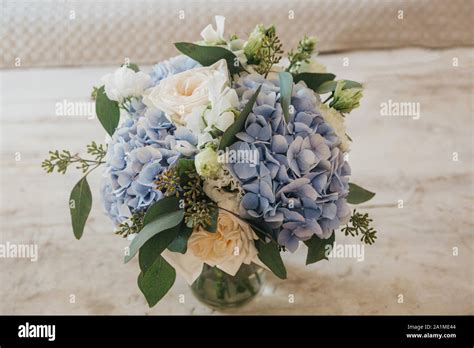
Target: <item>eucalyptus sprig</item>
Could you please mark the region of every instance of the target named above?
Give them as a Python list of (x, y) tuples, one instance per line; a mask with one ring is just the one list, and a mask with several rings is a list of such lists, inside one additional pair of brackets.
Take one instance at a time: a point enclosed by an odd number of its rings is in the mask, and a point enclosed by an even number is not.
[(115, 232), (115, 234), (120, 235), (125, 238), (132, 234), (136, 234), (137, 233), (143, 228), (144, 222), (144, 218), (146, 211), (147, 210), (141, 210), (143, 211), (138, 211), (132, 214), (132, 216), (127, 220), (121, 223), (117, 228)]
[(196, 171), (192, 160), (182, 160), (177, 166), (170, 168), (159, 175), (155, 182), (156, 188), (164, 193), (166, 197), (174, 196), (177, 198), (182, 198), (184, 205), (184, 220), (187, 225), (191, 227), (201, 226), (207, 229), (211, 226), (217, 212), (212, 203), (203, 190), (203, 180)]
[(71, 152), (67, 150), (57, 150), (49, 152), (50, 158), (43, 161), (41, 167), (48, 173), (52, 173), (55, 169), (58, 173), (65, 174), (69, 166), (73, 164), (77, 164), (76, 169), (80, 169), (84, 173), (94, 169), (105, 162), (103, 160), (106, 154), (107, 149), (103, 144), (98, 145), (94, 140), (91, 144), (87, 145), (87, 153), (95, 157), (92, 159), (87, 159), (83, 158), (77, 154), (71, 154)]
[(316, 43), (316, 39), (313, 37), (309, 37), (305, 36), (302, 40), (299, 41), (296, 51), (291, 50), (288, 54), (289, 64), (288, 68), (285, 70), (294, 74), (298, 73), (299, 68), (303, 62), (309, 63), (311, 56), (315, 49)]
[(276, 34), (276, 31), (274, 25), (265, 30), (265, 34), (262, 39), (262, 42), (260, 47), (256, 53), (256, 59), (260, 64), (256, 67), (256, 71), (260, 74), (266, 77), (274, 64), (276, 64), (281, 60), (283, 52), (281, 43), (279, 38)]
[(358, 212), (355, 209), (350, 219), (349, 224), (343, 227), (341, 231), (345, 233), (345, 235), (357, 236), (361, 235), (361, 241), (365, 243), (370, 245), (374, 243), (376, 238), (377, 238), (376, 233), (377, 231), (370, 227), (370, 224), (373, 220), (369, 218), (368, 213), (363, 214)]

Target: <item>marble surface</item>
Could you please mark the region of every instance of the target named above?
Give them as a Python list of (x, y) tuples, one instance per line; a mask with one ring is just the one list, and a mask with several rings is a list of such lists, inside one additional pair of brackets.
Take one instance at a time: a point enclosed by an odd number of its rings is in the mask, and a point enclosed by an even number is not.
[[(285, 282), (270, 274), (262, 295), (245, 307), (227, 312), (245, 314), (474, 314), (473, 291), (474, 280), (473, 245), (474, 214), (473, 165), (473, 50), (469, 48), (441, 50), (411, 49), (364, 51), (320, 56), (320, 60), (338, 76), (363, 82), (366, 88), (362, 106), (348, 117), (348, 132), (355, 141), (350, 156), (354, 182), (378, 192), (376, 198), (358, 208), (372, 215), (379, 236), (376, 244), (365, 248), (364, 262), (353, 259), (333, 259), (304, 267), (306, 248), (302, 246), (295, 254), (284, 254), (289, 276)], [(92, 87), (110, 68), (73, 68), (1, 71), (1, 207), (0, 243), (38, 244), (39, 258), (36, 263), (25, 259), (0, 258), (0, 314), (208, 314), (214, 312), (195, 300), (185, 282), (179, 278), (167, 296), (154, 309), (148, 307), (136, 284), (138, 266), (136, 259), (125, 266), (121, 260), (127, 241), (114, 235), (110, 223), (102, 213), (98, 191), (99, 172), (90, 176), (90, 184), (96, 199), (82, 241), (76, 241), (72, 234), (67, 202), (70, 190), (81, 175), (77, 172), (47, 175), (39, 168), (49, 149), (68, 149), (81, 152), (91, 139), (101, 142), (104, 136), (98, 121), (84, 116), (55, 117), (55, 104), (64, 101), (87, 101)], [(380, 116), (380, 104), (389, 101), (416, 102), (421, 106), (421, 118)], [(337, 243), (354, 243), (358, 241), (337, 231)], [(179, 302), (180, 295), (184, 295), (184, 303)], [(403, 208), (399, 208), (399, 200), (403, 200)], [(343, 66), (346, 57), (350, 66)], [(459, 160), (452, 160), (456, 151)], [(456, 58), (459, 66), (452, 66)]]

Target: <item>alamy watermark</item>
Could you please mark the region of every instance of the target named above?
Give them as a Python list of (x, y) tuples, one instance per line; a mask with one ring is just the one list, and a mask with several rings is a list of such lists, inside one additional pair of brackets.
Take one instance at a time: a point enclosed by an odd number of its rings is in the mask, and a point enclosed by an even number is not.
[(339, 244), (334, 242), (333, 246), (329, 244), (325, 246), (325, 256), (328, 258), (355, 258), (359, 262), (365, 261), (365, 248), (364, 244)]
[(55, 331), (55, 325), (41, 325), (31, 324), (27, 321), (24, 325), (19, 325), (18, 330), (18, 338), (46, 338), (50, 341), (55, 341), (55, 336), (56, 338)]
[(7, 242), (5, 243), (0, 243), (0, 258), (23, 258), (30, 259), (31, 262), (36, 262), (38, 259), (38, 244), (16, 244)]
[(247, 163), (254, 168), (259, 162), (259, 150), (236, 150), (227, 148), (224, 150), (218, 150), (217, 153), (219, 163)]
[(414, 120), (417, 120), (421, 118), (420, 103), (418, 102), (399, 102), (393, 101), (390, 99), (386, 102), (382, 102), (380, 105), (380, 115), (386, 117), (384, 116), (399, 117), (410, 117)]
[(75, 102), (65, 99), (55, 104), (55, 112), (56, 116), (80, 116), (87, 117), (87, 119), (93, 119), (96, 117), (95, 108), (95, 103), (91, 102)]

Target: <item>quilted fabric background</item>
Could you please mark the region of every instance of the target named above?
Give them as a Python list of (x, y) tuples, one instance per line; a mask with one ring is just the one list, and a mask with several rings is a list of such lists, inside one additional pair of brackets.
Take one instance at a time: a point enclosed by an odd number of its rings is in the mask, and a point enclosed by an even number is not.
[(48, 66), (66, 66), (120, 64), (126, 58), (141, 64), (150, 64), (177, 53), (171, 43), (179, 41), (195, 41), (199, 39), (199, 30), (212, 22), (214, 15), (221, 14), (227, 17), (226, 33), (244, 34), (257, 23), (274, 23), (278, 25), (279, 34), (286, 48), (294, 47), (304, 32), (320, 37), (320, 52), (373, 48), (387, 48), (407, 46), (440, 47), (468, 46), (473, 44), (472, 27), (473, 0), (420, 0), (416, 1), (402, 0), (323, 0), (315, 1), (305, 0), (295, 1), (273, 0), (251, 1), (208, 0), (182, 1), (140, 0), (136, 1), (118, 0), (91, 1), (59, 0), (28, 1), (24, 0), (1, 0), (1, 10), (0, 48), (2, 52), (0, 67), (14, 67), (17, 62), (23, 67)]

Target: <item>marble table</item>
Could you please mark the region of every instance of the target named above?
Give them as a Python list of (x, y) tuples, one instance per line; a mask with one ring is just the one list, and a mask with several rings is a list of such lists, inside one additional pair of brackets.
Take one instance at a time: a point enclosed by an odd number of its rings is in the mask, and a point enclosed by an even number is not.
[[(234, 314), (474, 314), (473, 291), (473, 232), (474, 226), (473, 147), (473, 50), (469, 48), (431, 50), (406, 49), (351, 52), (320, 56), (320, 61), (340, 77), (361, 81), (366, 86), (362, 106), (348, 117), (348, 132), (355, 141), (349, 156), (354, 182), (377, 192), (375, 199), (358, 207), (372, 216), (379, 235), (376, 244), (366, 248), (363, 262), (352, 259), (333, 259), (304, 267), (306, 249), (303, 245), (294, 255), (284, 254), (289, 276), (285, 282), (268, 273), (267, 284), (261, 296), (247, 306), (228, 312)], [(90, 140), (103, 141), (103, 132), (97, 120), (82, 116), (56, 116), (56, 103), (88, 101), (92, 85), (114, 67), (92, 68), (22, 69), (1, 71), (1, 207), (0, 243), (38, 244), (38, 262), (16, 258), (0, 258), (0, 314), (203, 314), (216, 313), (196, 301), (184, 280), (179, 278), (167, 296), (153, 309), (148, 307), (136, 284), (138, 266), (136, 259), (125, 266), (122, 261), (123, 250), (129, 242), (113, 234), (111, 224), (102, 213), (98, 191), (99, 173), (92, 175), (90, 181), (94, 197), (93, 209), (82, 240), (78, 242), (73, 237), (67, 203), (70, 190), (81, 175), (73, 170), (66, 175), (46, 175), (39, 166), (50, 149), (68, 149), (81, 152)], [(420, 103), (420, 117), (381, 116), (381, 105), (390, 101)], [(337, 231), (337, 243), (354, 243), (358, 241)], [(184, 294), (184, 304), (178, 300)]]

